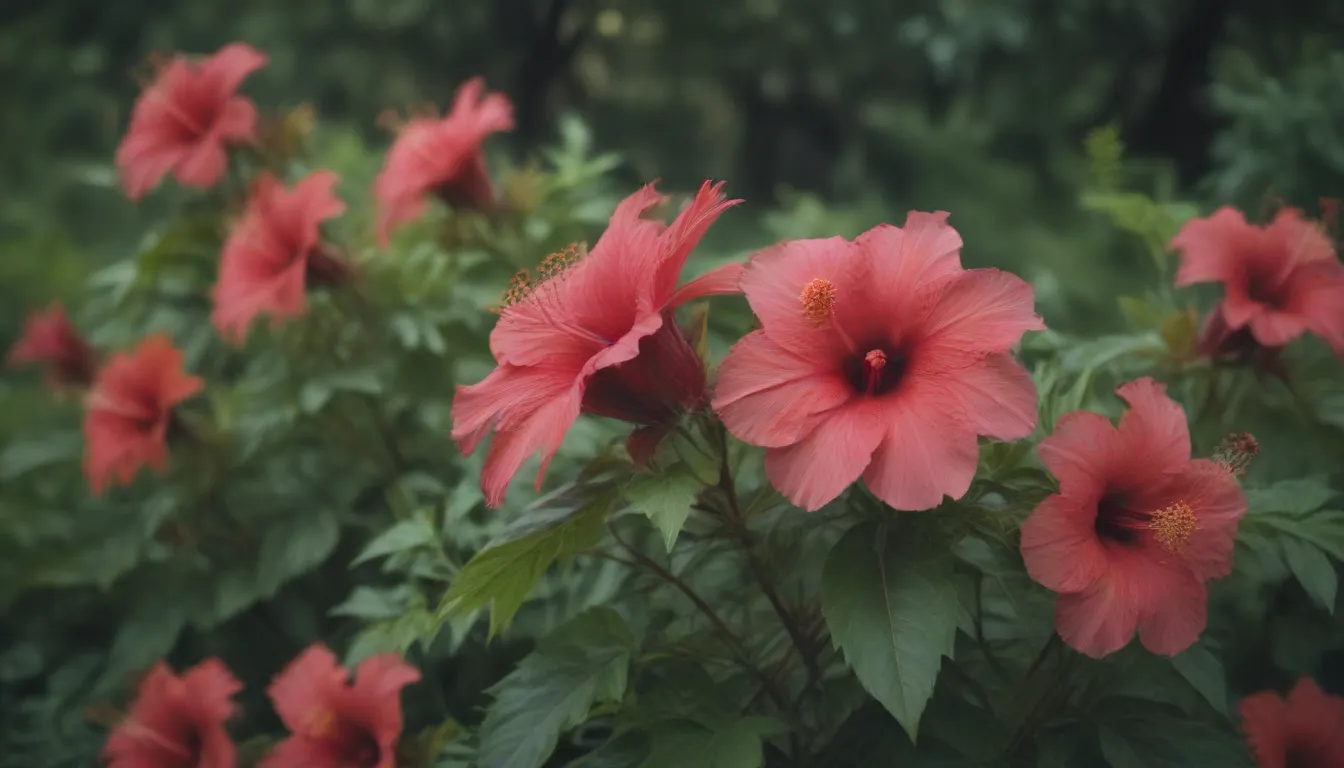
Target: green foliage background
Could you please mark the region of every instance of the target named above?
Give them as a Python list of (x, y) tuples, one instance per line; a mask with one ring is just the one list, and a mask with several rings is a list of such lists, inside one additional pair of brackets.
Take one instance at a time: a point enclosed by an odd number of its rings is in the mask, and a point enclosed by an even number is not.
[[(654, 477), (618, 477), (610, 425), (582, 422), (553, 468), (545, 504), (516, 489), (505, 511), (486, 513), (476, 488), (480, 457), (462, 460), (447, 437), (453, 383), (476, 381), (488, 370), (489, 307), (511, 272), (572, 241), (595, 238), (618, 197), (653, 177), (681, 193), (712, 177), (748, 201), (715, 226), (694, 267), (718, 264), (785, 237), (852, 235), (913, 208), (951, 210), (968, 266), (1002, 266), (1031, 280), (1050, 330), (1027, 340), (1049, 420), (1078, 406), (1114, 412), (1113, 384), (1144, 372), (1167, 376), (1188, 406), (1207, 401), (1212, 383), (1173, 364), (1193, 334), (1186, 298), (1172, 296), (1166, 242), (1182, 220), (1228, 202), (1254, 213), (1278, 198), (1308, 208), (1344, 189), (1344, 7), (1328, 2), (1006, 0), (655, 2), (644, 0), (335, 0), (326, 3), (12, 2), (0, 9), (0, 346), (13, 342), (26, 310), (62, 298), (100, 345), (126, 346), (148, 329), (169, 329), (211, 387), (195, 415), (229, 437), (175, 461), (171, 477), (90, 503), (79, 474), (78, 407), (53, 405), (31, 375), (0, 378), (0, 767), (88, 765), (104, 733), (86, 718), (88, 705), (124, 698), (126, 680), (162, 654), (181, 664), (219, 653), (248, 681), (265, 681), (301, 646), (321, 637), (354, 661), (380, 649), (408, 651), (430, 682), (407, 693), (408, 722), (439, 766), (470, 759), (439, 746), (452, 739), (492, 765), (641, 765), (750, 765), (782, 731), (801, 727), (718, 706), (726, 681), (641, 638), (696, 638), (682, 598), (652, 591), (642, 608), (620, 563), (572, 556), (596, 543), (613, 511), (642, 512), (655, 526), (619, 524), (636, 552), (674, 554), (678, 534), (697, 539), (695, 468), (675, 462)], [(1265, 445), (1238, 560), (1249, 564), (1217, 594), (1227, 624), (1175, 665), (1137, 656), (1090, 674), (1142, 680), (1150, 688), (1074, 703), (1087, 716), (1041, 732), (1027, 758), (1068, 766), (1091, 750), (1114, 765), (1222, 765), (1228, 740), (1211, 725), (1233, 696), (1309, 672), (1342, 689), (1335, 567), (1344, 553), (1338, 502), (1344, 399), (1337, 361), (1308, 342), (1293, 360), (1304, 371), (1299, 392), (1233, 377), (1219, 383), (1225, 407), (1194, 426), (1202, 451), (1232, 428), (1253, 430)], [(272, 56), (245, 90), (279, 114), (310, 102), (320, 123), (296, 169), (334, 168), (352, 212), (337, 228), (367, 270), (368, 308), (318, 296), (310, 318), (236, 354), (221, 348), (197, 295), (212, 279), (219, 234), (166, 191), (135, 207), (118, 190), (110, 160), (138, 88), (135, 74), (150, 51), (208, 52), (239, 38)], [(929, 621), (921, 636), (874, 648), (865, 636), (834, 638), (865, 683), (892, 653), (916, 672), (875, 704), (850, 676), (832, 680), (836, 722), (807, 722), (809, 731), (834, 734), (817, 765), (882, 765), (915, 749), (886, 712), (913, 731), (944, 655), (970, 666), (957, 568), (985, 607), (978, 632), (1013, 659), (1017, 631), (1040, 598), (989, 535), (966, 540), (949, 579), (931, 581), (892, 531), (844, 526), (824, 512), (808, 519), (763, 494), (753, 529), (788, 568), (785, 590), (821, 597), (809, 618), (841, 625), (881, 588)], [(526, 215), (497, 226), (436, 212), (380, 255), (371, 241), (368, 190), (389, 136), (376, 122), (383, 110), (447, 103), (456, 85), (476, 73), (516, 101), (520, 129), (490, 144), (495, 175), (541, 201)], [(1027, 726), (987, 717), (1010, 692), (991, 690), (979, 710), (940, 688), (925, 721), (993, 731)], [(750, 322), (743, 301), (723, 300), (709, 317), (708, 347), (717, 359)], [(669, 556), (666, 565), (726, 602), (743, 563), (718, 571)], [(1023, 456), (1004, 453), (984, 465), (1013, 494), (1040, 492)], [(617, 739), (573, 729), (633, 698), (667, 704), (617, 720)], [(246, 731), (276, 731), (256, 684), (245, 695)], [(952, 527), (995, 505), (990, 493), (946, 515)], [(962, 740), (964, 733), (933, 732), (933, 764)], [(458, 577), (481, 549), (507, 565)], [(771, 635), (738, 650), (751, 657), (772, 655), (783, 638)], [(1191, 744), (1210, 750), (1204, 762), (1187, 762)], [(771, 614), (744, 600), (740, 619)], [(943, 541), (948, 531), (904, 532)], [(735, 456), (747, 473), (758, 454)]]

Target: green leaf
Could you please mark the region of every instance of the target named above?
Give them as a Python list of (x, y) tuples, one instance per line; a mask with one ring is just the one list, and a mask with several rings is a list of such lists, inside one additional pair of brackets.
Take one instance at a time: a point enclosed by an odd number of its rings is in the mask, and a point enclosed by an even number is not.
[(834, 546), (826, 559), (821, 582), (821, 607), (831, 634), (863, 686), (896, 718), (914, 742), (919, 730), (920, 717), (933, 692), (943, 657), (953, 656), (959, 600), (953, 577), (953, 559), (939, 548), (921, 546), (916, 536), (888, 536), (881, 525), (868, 524), (851, 529)]
[(626, 732), (612, 738), (596, 750), (568, 763), (566, 768), (638, 768), (650, 752), (649, 738), (646, 734), (639, 732)]
[(438, 546), (438, 535), (432, 523), (421, 515), (396, 523), (367, 544), (358, 556), (351, 563), (352, 567), (376, 558), (427, 546)]
[(1324, 552), (1306, 541), (1282, 536), (1278, 542), (1283, 554), (1284, 560), (1295, 577), (1314, 602), (1328, 612), (1333, 613), (1337, 590), (1337, 575), (1334, 567)]
[(540, 768), (554, 750), (561, 733), (584, 722), (595, 703), (620, 701), (625, 695), (630, 659), (638, 640), (618, 613), (607, 607), (594, 607), (575, 617), (539, 643), (538, 648), (490, 690), (495, 698), (480, 729), (480, 765), (514, 768)]
[(507, 626), (535, 584), (557, 559), (569, 556), (597, 542), (612, 506), (612, 497), (606, 493), (584, 501), (576, 507), (542, 508), (474, 556), (461, 570), (445, 596), (439, 610), (450, 615), (460, 615), (489, 605), (491, 609), (489, 634), (492, 638)]
[(402, 614), (418, 594), (410, 584), (401, 584), (388, 589), (384, 589), (367, 586), (358, 586), (346, 601), (332, 608), (328, 613), (333, 616), (347, 616), (368, 621), (373, 621), (389, 619)]
[(83, 434), (77, 430), (49, 432), (36, 439), (11, 442), (0, 455), (0, 481), (9, 481), (36, 469), (56, 463), (78, 459), (84, 448)]
[(318, 566), (333, 552), (339, 540), (339, 525), (334, 514), (320, 512), (315, 514), (293, 516), (272, 525), (266, 530), (259, 555), (257, 579), (260, 595), (272, 594), (287, 581)]
[(307, 413), (316, 413), (329, 401), (333, 394), (342, 391), (350, 391), (373, 395), (381, 393), (383, 386), (377, 371), (370, 368), (359, 368), (339, 371), (310, 379), (305, 384), (300, 393), (299, 400), (300, 408)]
[(1197, 644), (1171, 658), (1172, 665), (1208, 702), (1218, 712), (1227, 714), (1227, 693), (1224, 669), (1219, 659), (1204, 644)]
[(647, 516), (661, 532), (667, 550), (671, 551), (702, 487), (700, 481), (684, 466), (678, 465), (663, 473), (639, 477), (626, 489), (625, 495), (632, 507)]
[(1103, 707), (1097, 713), (1098, 734), (1103, 755), (1112, 768), (1188, 768), (1192, 766), (1217, 766), (1221, 768), (1250, 768), (1251, 762), (1241, 739), (1229, 726), (1225, 731), (1203, 722), (1184, 720), (1178, 711), (1149, 701), (1119, 702)]
[(762, 736), (774, 730), (774, 722), (761, 718), (739, 718), (723, 723), (712, 729), (691, 721), (674, 721), (663, 724), (652, 731), (650, 753), (640, 768), (755, 768), (763, 766)]
[(1303, 515), (1322, 508), (1334, 495), (1334, 491), (1319, 478), (1305, 478), (1296, 480), (1280, 481), (1267, 488), (1252, 490), (1247, 493), (1249, 515), (1278, 512), (1293, 515)]

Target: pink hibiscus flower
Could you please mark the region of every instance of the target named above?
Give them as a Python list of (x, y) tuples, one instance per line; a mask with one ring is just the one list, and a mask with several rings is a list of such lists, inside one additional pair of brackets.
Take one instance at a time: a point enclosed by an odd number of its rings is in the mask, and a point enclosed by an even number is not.
[(52, 304), (47, 310), (31, 313), (25, 322), (23, 335), (9, 351), (7, 362), (10, 367), (41, 363), (47, 367), (46, 379), (48, 387), (58, 391), (72, 387), (86, 387), (92, 382), (97, 362), (97, 354), (74, 327), (60, 304)]
[(243, 215), (233, 229), (223, 247), (218, 282), (213, 292), (215, 306), (211, 320), (224, 338), (240, 345), (252, 321), (261, 313), (269, 313), (274, 321), (303, 314), (306, 308), (305, 289), (308, 279), (330, 282), (345, 276), (345, 264), (321, 250), (320, 222), (344, 213), (345, 205), (332, 192), (338, 177), (327, 170), (309, 174), (288, 191), (268, 171), (259, 175)]
[(136, 201), (156, 185), (170, 171), (182, 185), (202, 189), (214, 186), (225, 173), (227, 161), (225, 149), (228, 145), (254, 142), (257, 113), (253, 102), (235, 94), (245, 76), (267, 64), (267, 57), (244, 43), (233, 43), (201, 61), (191, 61), (181, 54), (173, 57), (160, 71), (155, 82), (144, 91), (133, 107), (130, 125), (116, 153), (116, 161), (127, 196)]
[(402, 688), (421, 679), (419, 671), (394, 654), (382, 654), (365, 659), (358, 666), (353, 684), (330, 650), (320, 644), (305, 650), (278, 675), (267, 691), (277, 713), (292, 733), (261, 762), (262, 768), (393, 768), (396, 762), (395, 750), (403, 725), (400, 697)]
[(1206, 582), (1230, 573), (1237, 525), (1246, 510), (1246, 500), (1233, 474), (1245, 465), (1234, 458), (1192, 459), (1186, 416), (1180, 405), (1168, 397), (1163, 386), (1146, 377), (1121, 386), (1116, 392), (1131, 406), (1116, 428), (1102, 415), (1081, 410), (1065, 415), (1038, 448), (1040, 459), (1059, 481), (1060, 492), (1045, 499), (1021, 527), (1021, 550), (1028, 571), (1034, 580), (1059, 594), (1056, 604), (1056, 629), (1066, 644), (1097, 659), (1126, 646), (1137, 629), (1144, 647), (1155, 653), (1173, 656), (1195, 643), (1206, 624)]
[(378, 226), (380, 240), (385, 248), (391, 231), (397, 226), (422, 215), (428, 194), (436, 194), (455, 207), (490, 208), (494, 203), (494, 192), (480, 147), (489, 134), (513, 129), (512, 105), (504, 94), (486, 92), (482, 78), (473, 78), (462, 85), (457, 92), (450, 113), (444, 118), (414, 117), (405, 125), (389, 151), (384, 165), (375, 181), (374, 192), (380, 206)]
[(1180, 286), (1212, 281), (1224, 284), (1225, 294), (1206, 330), (1204, 347), (1230, 347), (1241, 330), (1248, 329), (1255, 342), (1264, 347), (1282, 347), (1308, 330), (1326, 341), (1338, 355), (1344, 356), (1344, 270), (1325, 231), (1294, 209), (1281, 209), (1269, 226), (1250, 225), (1239, 211), (1225, 206), (1209, 217), (1189, 220), (1172, 241), (1172, 247), (1181, 252), (1181, 262), (1175, 281)]
[(541, 453), (538, 488), (550, 459), (580, 411), (609, 416), (656, 428), (681, 410), (703, 403), (704, 374), (701, 363), (669, 315), (672, 310), (695, 297), (736, 292), (740, 264), (719, 268), (677, 288), (678, 277), (691, 251), (721, 212), (740, 201), (722, 199), (719, 185), (704, 184), (690, 205), (668, 227), (640, 216), (663, 199), (650, 184), (623, 201), (616, 209), (606, 231), (586, 257), (543, 263), (541, 284), (517, 284), (489, 340), (498, 367), (478, 385), (458, 387), (453, 404), (453, 437), (468, 454), (493, 427), (495, 433), (483, 471), (482, 486), (490, 506), (502, 504), (508, 482), (530, 454)]
[(919, 510), (938, 506), (945, 495), (957, 499), (967, 491), (978, 464), (978, 434), (1006, 440), (1022, 438), (1035, 427), (1038, 396), (1028, 373), (1007, 353), (1025, 331), (1045, 328), (1034, 311), (1032, 286), (1013, 275), (991, 269), (963, 270), (959, 263), (960, 235), (946, 223), (947, 213), (909, 213), (904, 229), (881, 224), (851, 242), (839, 237), (784, 242), (754, 255), (743, 272), (742, 288), (763, 327), (736, 343), (720, 367), (712, 405), (730, 432), (747, 443), (766, 447), (765, 470), (772, 484), (797, 505), (812, 511), (831, 501), (860, 476), (875, 495), (897, 510)]
[(1286, 700), (1273, 691), (1264, 691), (1244, 698), (1240, 704), (1242, 727), (1258, 768), (1336, 768), (1344, 765), (1344, 700), (1327, 694), (1310, 678), (1302, 677), (1290, 692)]
[(243, 687), (220, 660), (211, 658), (177, 677), (162, 661), (155, 665), (142, 682), (128, 716), (113, 730), (102, 750), (108, 768), (235, 768), (237, 760), (235, 746), (224, 724), (238, 712), (232, 698)]
[(188, 375), (183, 369), (183, 356), (166, 334), (155, 334), (146, 338), (135, 350), (113, 356), (99, 372), (87, 397), (84, 430), (86, 445), (84, 472), (95, 494), (101, 494), (111, 478), (123, 485), (129, 484), (141, 467), (146, 465), (159, 472), (168, 464), (167, 438), (173, 410), (177, 404), (199, 392), (203, 386), (202, 379)]

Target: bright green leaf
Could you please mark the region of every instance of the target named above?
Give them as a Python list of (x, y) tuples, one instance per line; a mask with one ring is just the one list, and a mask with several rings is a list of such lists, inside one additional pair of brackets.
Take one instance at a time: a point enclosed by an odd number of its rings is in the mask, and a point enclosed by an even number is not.
[(411, 519), (398, 522), (371, 541), (351, 563), (352, 567), (376, 558), (427, 546), (438, 546), (438, 536), (434, 527), (425, 517), (417, 516)]
[(863, 686), (886, 707), (914, 740), (918, 734), (920, 717), (932, 695), (943, 657), (952, 658), (958, 613), (958, 595), (952, 578), (954, 561), (947, 553), (921, 546), (916, 537), (886, 536), (881, 526), (865, 525), (852, 529), (836, 543), (827, 558), (821, 581), (821, 607), (832, 636)]
[(558, 558), (569, 556), (597, 542), (611, 507), (611, 497), (603, 495), (584, 501), (577, 508), (543, 509), (476, 554), (461, 570), (445, 596), (441, 609), (452, 615), (458, 615), (491, 605), (490, 632), (491, 638), (507, 626), (535, 584)]
[(685, 468), (679, 465), (661, 474), (639, 477), (625, 490), (625, 495), (633, 508), (646, 515), (661, 532), (667, 550), (671, 551), (703, 485)]

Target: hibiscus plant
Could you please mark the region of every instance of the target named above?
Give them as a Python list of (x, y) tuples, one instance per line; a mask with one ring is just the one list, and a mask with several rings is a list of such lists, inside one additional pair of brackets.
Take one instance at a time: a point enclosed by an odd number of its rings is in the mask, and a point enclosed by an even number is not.
[(115, 160), (127, 198), (176, 195), (177, 207), (132, 256), (91, 276), (85, 302), (33, 312), (9, 365), (44, 369), (53, 404), (49, 429), (9, 445), (0, 457), (0, 598), (13, 622), (1, 634), (0, 765), (86, 766), (96, 753), (112, 768), (668, 767), (853, 766), (1344, 766), (1344, 702), (1314, 682), (1344, 639), (1334, 614), (1344, 531), (1337, 486), (1344, 434), (1344, 279), (1333, 220), (1285, 206), (1260, 224), (1230, 207), (1209, 212), (1120, 187), (1118, 137), (1101, 130), (1088, 143), (1098, 169), (1083, 206), (1114, 221), (1154, 289), (1118, 299), (1129, 328), (1083, 338), (1038, 312), (1033, 285), (1006, 270), (965, 267), (955, 212), (915, 211), (857, 234), (761, 241), (747, 252), (709, 256), (715, 222), (750, 209), (711, 180), (689, 195), (664, 195), (655, 183), (619, 190), (614, 156), (593, 155), (581, 124), (567, 122), (559, 144), (512, 164), (489, 140), (514, 126), (510, 101), (477, 78), (462, 85), (447, 113), (411, 116), (382, 156), (349, 134), (317, 128), (306, 108), (270, 115), (244, 96), (247, 78), (264, 75), (265, 55), (240, 42), (207, 57), (169, 57), (138, 100)]

